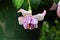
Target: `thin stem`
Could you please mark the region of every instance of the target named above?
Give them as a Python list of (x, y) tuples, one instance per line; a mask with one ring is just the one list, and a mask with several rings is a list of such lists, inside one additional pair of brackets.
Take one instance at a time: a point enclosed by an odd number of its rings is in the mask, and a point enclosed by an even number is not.
[(27, 9), (31, 12), (32, 12), (30, 4), (30, 0), (28, 0), (29, 8)]

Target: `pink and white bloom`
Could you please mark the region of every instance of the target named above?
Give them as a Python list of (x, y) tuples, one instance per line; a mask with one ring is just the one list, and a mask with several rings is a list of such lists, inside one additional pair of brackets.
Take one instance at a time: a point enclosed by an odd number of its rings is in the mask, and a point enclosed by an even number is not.
[(57, 13), (58, 17), (60, 17), (60, 0), (58, 4)]
[(26, 29), (30, 29), (31, 30), (38, 27), (37, 24), (38, 26), (38, 20), (32, 17), (33, 16), (29, 16), (26, 18), (24, 18), (23, 22), (22, 20), (24, 28)]
[(57, 6), (58, 5), (54, 2), (50, 8), (48, 9), (51, 11), (56, 10)]
[[(57, 16), (60, 17), (60, 2), (59, 0), (58, 5), (54, 2), (51, 7), (51, 8), (48, 9), (51, 11), (58, 9), (57, 10)], [(57, 6), (58, 6), (58, 7), (57, 8)]]
[(32, 12), (24, 10), (25, 9), (21, 9), (17, 12), (21, 12), (23, 16), (24, 17), (18, 17), (18, 21), (20, 25), (23, 25), (24, 29), (28, 29), (32, 30), (33, 29), (38, 28), (38, 21), (42, 21), (43, 20), (45, 15), (46, 15), (46, 10), (44, 10), (44, 12), (40, 14), (34, 15), (32, 15)]

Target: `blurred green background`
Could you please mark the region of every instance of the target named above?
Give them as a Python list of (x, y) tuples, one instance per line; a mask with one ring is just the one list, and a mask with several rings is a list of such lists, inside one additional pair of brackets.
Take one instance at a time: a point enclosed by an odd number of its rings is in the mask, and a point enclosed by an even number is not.
[[(17, 11), (21, 8), (25, 9), (25, 10), (28, 10), (29, 4), (28, 4), (28, 0), (0, 0), (0, 40), (60, 40), (60, 18), (56, 16), (54, 16), (55, 14), (54, 14), (55, 12), (51, 12), (52, 14), (49, 14), (51, 16), (51, 18), (46, 15), (49, 18), (49, 20), (48, 19), (44, 19), (43, 22), (40, 23), (42, 25), (38, 27), (41, 27), (40, 29), (38, 28), (34, 30), (26, 30), (23, 28), (24, 27), (18, 24), (18, 17), (22, 15), (17, 13)], [(49, 0), (30, 0), (30, 2), (31, 3), (30, 5), (34, 16), (35, 13), (39, 12), (39, 11), (42, 12), (42, 10), (44, 10), (44, 9), (46, 8), (46, 6), (49, 7), (49, 4), (48, 3), (52, 2), (52, 0), (50, 1)], [(58, 3), (59, 0), (53, 0), (54, 2)], [(43, 7), (43, 9), (40, 8), (40, 7)], [(44, 5), (44, 7), (42, 5)], [(52, 17), (51, 15), (53, 15)], [(56, 17), (55, 19), (54, 17)], [(45, 9), (48, 10), (48, 9)], [(53, 20), (53, 21), (50, 21)], [(37, 11), (35, 12), (35, 11)], [(53, 18), (51, 19), (51, 18)], [(40, 6), (39, 6), (40, 5)], [(41, 9), (41, 10), (40, 9)]]

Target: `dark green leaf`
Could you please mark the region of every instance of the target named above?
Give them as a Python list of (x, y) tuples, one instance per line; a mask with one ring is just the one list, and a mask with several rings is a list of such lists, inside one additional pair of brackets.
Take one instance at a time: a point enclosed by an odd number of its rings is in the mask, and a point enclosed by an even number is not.
[(24, 1), (25, 0), (13, 0), (13, 5), (18, 9), (21, 7)]
[(40, 0), (30, 0), (30, 3), (33, 8), (37, 9), (40, 3)]
[(28, 0), (24, 0), (24, 2), (21, 8), (26, 9), (24, 10), (28, 10), (29, 7)]
[(56, 3), (58, 3), (59, 0), (52, 0)]

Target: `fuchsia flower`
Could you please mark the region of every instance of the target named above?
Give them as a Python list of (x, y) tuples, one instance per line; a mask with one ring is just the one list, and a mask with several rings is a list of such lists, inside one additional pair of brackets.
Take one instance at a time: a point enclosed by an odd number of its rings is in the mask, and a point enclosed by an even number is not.
[(57, 11), (57, 14), (60, 18), (60, 2), (59, 0)]
[[(58, 9), (57, 10), (57, 16), (60, 17), (60, 2), (59, 0), (58, 5), (54, 2), (52, 6), (50, 6), (52, 7), (48, 9), (51, 11)], [(57, 6), (58, 6), (58, 7), (57, 8)]]
[(17, 12), (21, 12), (23, 16), (24, 17), (19, 17), (18, 20), (19, 24), (22, 25), (23, 25), (24, 29), (30, 29), (30, 30), (34, 29), (38, 27), (38, 21), (42, 21), (43, 20), (45, 15), (46, 15), (46, 11), (44, 9), (44, 12), (42, 14), (32, 15), (32, 12), (27, 11), (23, 9), (21, 9)]
[(56, 10), (57, 6), (58, 5), (54, 2), (50, 8), (48, 9), (51, 11)]
[(26, 29), (30, 29), (31, 30), (38, 27), (38, 20), (32, 17), (33, 16), (29, 16), (26, 18), (24, 18), (23, 22), (22, 20), (24, 28)]

